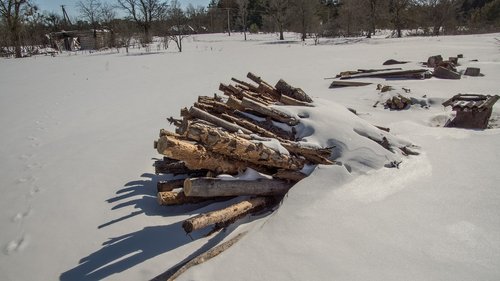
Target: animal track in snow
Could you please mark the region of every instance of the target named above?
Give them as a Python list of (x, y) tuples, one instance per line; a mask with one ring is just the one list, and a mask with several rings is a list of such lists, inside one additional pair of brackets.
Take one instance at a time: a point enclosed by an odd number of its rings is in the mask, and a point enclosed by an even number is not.
[(10, 242), (5, 246), (4, 250), (4, 254), (9, 255), (13, 253), (14, 252), (19, 252), (25, 249), (27, 246), (29, 242), (29, 236), (27, 235), (22, 235), (21, 237)]
[(31, 214), (32, 210), (30, 206), (26, 211), (17, 213), (16, 215), (11, 218), (12, 222), (17, 222), (22, 220)]

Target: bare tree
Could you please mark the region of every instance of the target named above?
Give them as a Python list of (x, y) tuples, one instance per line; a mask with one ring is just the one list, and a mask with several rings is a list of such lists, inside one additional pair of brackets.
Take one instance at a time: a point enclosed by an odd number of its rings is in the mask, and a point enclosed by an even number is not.
[(292, 0), (292, 5), (295, 10), (298, 21), (302, 41), (305, 41), (308, 32), (315, 28), (314, 24), (315, 25), (319, 24), (318, 19), (316, 15), (317, 9), (319, 6), (319, 0)]
[(187, 24), (187, 18), (178, 1), (179, 0), (172, 0), (170, 7), (168, 11), (168, 18), (172, 25), (170, 29), (170, 39), (176, 43), (179, 52), (182, 52), (182, 42), (184, 38), (188, 36), (188, 32), (189, 32)]
[(398, 38), (402, 37), (402, 28), (404, 27), (407, 16), (407, 10), (410, 4), (410, 0), (390, 0), (389, 3), (389, 8), (390, 20), (393, 26), (397, 33)]
[(101, 19), (101, 13), (102, 3), (98, 0), (83, 0), (77, 2), (76, 5), (80, 13), (81, 17), (85, 20), (91, 25), (94, 30), (97, 29), (99, 23)]
[(288, 17), (288, 13), (290, 5), (290, 0), (269, 0), (268, 7), (268, 11), (269, 15), (273, 18), (276, 25), (278, 29), (280, 38), (278, 39), (280, 40), (284, 40), (284, 38), (283, 34), (286, 22)]
[(237, 0), (238, 8), (239, 19), (240, 19), (243, 27), (244, 37), (245, 42), (247, 39), (247, 26), (248, 10), (249, 0)]
[(14, 45), (15, 53), (15, 57), (18, 58), (22, 57), (21, 45), (22, 45), (21, 39), (22, 23), (25, 16), (31, 12), (31, 4), (26, 0), (0, 0), (0, 15), (3, 19), (6, 24), (7, 30), (9, 31), (11, 43)]
[(167, 10), (167, 2), (163, 2), (162, 0), (117, 0), (119, 7), (123, 9), (128, 15), (131, 18), (144, 30), (145, 40), (147, 42), (151, 42), (151, 36), (150, 32), (152, 25), (153, 21), (160, 19), (164, 15)]

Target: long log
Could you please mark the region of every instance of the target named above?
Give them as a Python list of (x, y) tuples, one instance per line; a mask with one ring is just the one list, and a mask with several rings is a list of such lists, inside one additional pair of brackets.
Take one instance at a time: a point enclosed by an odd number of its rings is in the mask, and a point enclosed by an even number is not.
[(291, 140), (292, 136), (289, 134), (278, 134), (274, 132), (272, 132), (258, 125), (247, 120), (241, 119), (228, 114), (222, 114), (221, 116), (225, 119), (235, 123), (255, 133), (263, 136), (272, 138), (281, 139)]
[[(158, 142), (158, 152), (170, 158), (176, 159), (184, 161), (186, 167), (192, 170), (198, 170), (205, 169), (219, 173), (226, 173), (235, 174), (239, 171), (245, 170), (249, 165), (249, 163), (232, 159), (226, 156), (208, 151), (205, 147), (198, 145), (170, 136), (162, 136)], [(257, 169), (259, 167), (251, 167)]]
[(310, 104), (312, 103), (305, 102), (289, 97), (285, 95), (281, 95), (280, 100), (280, 102), (284, 104), (284, 105), (301, 106), (313, 107), (314, 105)]
[(242, 101), (242, 106), (254, 110), (275, 120), (281, 122), (285, 123), (292, 126), (296, 125), (301, 122), (296, 118), (285, 113), (275, 109), (246, 98), (245, 97)]
[(160, 276), (152, 280), (162, 280), (166, 279), (168, 281), (173, 281), (190, 268), (194, 266), (198, 265), (220, 254), (229, 248), (241, 239), (247, 232), (243, 232), (234, 237), (227, 241), (213, 248), (194, 258), (181, 267), (176, 271), (169, 277)]
[(293, 87), (287, 83), (287, 82), (282, 79), (280, 79), (275, 86), (276, 90), (282, 95), (285, 95), (294, 99), (304, 102), (310, 103), (313, 101), (312, 100), (302, 89)]
[(223, 128), (229, 131), (233, 132), (237, 132), (241, 130), (242, 132), (248, 134), (252, 132), (238, 125), (228, 122), (223, 119), (217, 117), (206, 112), (195, 107), (191, 107), (189, 110), (189, 114), (194, 117), (207, 121)]
[(247, 74), (247, 78), (248, 78), (258, 84), (259, 84), (258, 89), (259, 93), (266, 94), (274, 100), (279, 101), (281, 94), (277, 92), (275, 88), (271, 85), (265, 81), (261, 79), (262, 78), (250, 72)]
[(207, 226), (226, 221), (228, 221), (240, 215), (250, 211), (255, 208), (262, 207), (271, 203), (273, 199), (266, 197), (255, 197), (235, 204), (223, 209), (214, 211), (207, 213), (198, 215), (185, 221), (182, 226), (186, 233), (190, 233), (193, 231), (207, 227)]
[(308, 176), (299, 171), (285, 170), (281, 169), (276, 172), (278, 173), (272, 174), (273, 178), (284, 180), (292, 182), (298, 182)]
[(239, 196), (244, 195), (259, 195), (263, 196), (276, 195), (284, 195), (293, 185), (285, 181), (269, 179), (259, 179), (254, 181), (238, 180), (224, 180), (217, 178), (197, 178), (189, 179), (189, 178), (184, 181), (184, 191), (186, 196), (203, 197)]
[(258, 91), (258, 86), (256, 86), (247, 82), (240, 80), (239, 80), (235, 78), (231, 78), (231, 80), (248, 88), (252, 91), (258, 93), (259, 89)]
[(187, 122), (185, 132), (185, 136), (190, 139), (202, 143), (207, 148), (213, 152), (259, 165), (295, 170), (301, 169), (305, 163), (302, 159), (294, 157), (290, 157), (290, 155), (282, 154), (260, 143), (255, 143), (249, 140), (237, 136), (217, 128), (194, 122)]

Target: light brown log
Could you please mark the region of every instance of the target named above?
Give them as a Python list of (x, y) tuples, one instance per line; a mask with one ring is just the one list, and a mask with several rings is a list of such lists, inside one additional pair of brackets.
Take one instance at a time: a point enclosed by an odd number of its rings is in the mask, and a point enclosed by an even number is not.
[(242, 106), (241, 100), (240, 100), (233, 96), (230, 96), (226, 103), (227, 106), (235, 110), (242, 110), (246, 109)]
[(300, 121), (296, 118), (285, 113), (280, 111), (249, 99), (245, 98), (242, 101), (242, 106), (254, 110), (275, 120), (281, 122), (285, 123), (292, 126), (297, 125)]
[(238, 159), (259, 165), (295, 170), (303, 168), (304, 163), (303, 159), (289, 156), (291, 155), (282, 154), (260, 143), (253, 142), (217, 128), (194, 122), (187, 122), (185, 132), (185, 136), (190, 139), (201, 143), (210, 150), (216, 153), (229, 156), (232, 158)]
[(245, 169), (249, 166), (247, 162), (231, 159), (226, 156), (208, 151), (205, 147), (198, 145), (170, 136), (162, 136), (158, 142), (158, 152), (170, 158), (182, 160), (189, 169), (194, 170), (206, 169), (220, 173), (227, 173), (234, 174)]
[(252, 84), (248, 83), (244, 81), (239, 80), (235, 78), (231, 78), (231, 80), (248, 88), (252, 91), (257, 93), (259, 92), (258, 88), (259, 87)]
[(269, 97), (276, 101), (279, 101), (281, 95), (276, 90), (274, 87), (265, 81), (261, 79), (262, 78), (250, 72), (247, 74), (247, 78), (248, 78), (258, 84), (259, 84), (258, 89), (259, 93), (265, 94), (269, 95)]
[(189, 114), (194, 117), (207, 121), (223, 128), (231, 132), (237, 132), (241, 130), (242, 132), (247, 134), (252, 132), (238, 125), (228, 122), (209, 113), (199, 109), (195, 107), (191, 107), (189, 110)]
[(170, 276), (164, 276), (163, 274), (152, 280), (162, 280), (173, 281), (190, 268), (194, 266), (198, 265), (220, 254), (229, 248), (240, 240), (247, 232), (243, 232), (234, 237), (227, 241), (211, 249), (196, 257), (189, 261), (181, 267)]
[(184, 181), (184, 191), (186, 196), (203, 197), (239, 196), (244, 195), (259, 195), (263, 196), (276, 195), (284, 195), (293, 185), (285, 181), (270, 179), (259, 179), (254, 181), (236, 180), (224, 180), (217, 178), (195, 178), (189, 179), (189, 178)]
[(166, 192), (171, 191), (178, 188), (182, 188), (183, 187), (184, 179), (181, 179), (177, 180), (161, 181), (157, 182), (157, 192)]
[(207, 226), (226, 221), (228, 221), (240, 215), (250, 211), (255, 208), (262, 207), (271, 203), (271, 199), (267, 197), (255, 197), (235, 204), (223, 209), (214, 211), (196, 216), (185, 221), (182, 226), (186, 233), (190, 233), (193, 231), (207, 227)]
[(168, 192), (158, 192), (157, 197), (158, 203), (163, 206), (181, 205), (186, 204), (193, 204), (208, 200), (205, 198), (187, 197), (182, 191), (180, 192), (166, 191)]
[(301, 106), (313, 107), (314, 105), (311, 104), (311, 103), (300, 101), (296, 99), (289, 97), (285, 95), (281, 95), (280, 100), (280, 102), (284, 104), (284, 105)]
[(225, 119), (235, 123), (251, 131), (264, 137), (267, 137), (279, 139), (285, 139), (289, 140), (292, 138), (288, 134), (280, 136), (258, 125), (247, 120), (242, 120), (244, 119), (237, 118), (228, 114), (222, 114), (221, 116)]
[(294, 99), (304, 102), (310, 103), (313, 101), (312, 100), (302, 89), (293, 87), (287, 83), (287, 82), (282, 79), (280, 79), (275, 86), (276, 90), (282, 95), (285, 95)]
[(154, 165), (155, 167), (155, 174), (171, 174), (175, 175), (186, 174), (193, 176), (200, 175), (206, 175), (207, 171), (208, 170), (194, 170), (190, 169), (185, 165), (184, 161), (181, 161), (175, 160), (175, 162), (157, 161), (156, 161)]

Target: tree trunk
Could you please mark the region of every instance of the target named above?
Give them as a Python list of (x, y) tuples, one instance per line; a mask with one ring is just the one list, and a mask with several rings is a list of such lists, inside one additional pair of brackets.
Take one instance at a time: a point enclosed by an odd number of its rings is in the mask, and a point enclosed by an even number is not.
[(271, 203), (272, 199), (265, 197), (258, 197), (249, 199), (233, 205), (221, 210), (218, 210), (196, 216), (185, 221), (182, 226), (186, 233), (190, 233), (193, 231), (207, 227), (207, 226), (222, 222), (231, 220), (234, 218), (251, 211), (253, 209), (267, 205)]
[(200, 142), (205, 145), (208, 149), (216, 153), (226, 155), (243, 161), (247, 161), (254, 164), (293, 170), (297, 170), (302, 168), (304, 164), (303, 159), (292, 157), (288, 155), (280, 153), (260, 143), (256, 143), (221, 130), (216, 128), (194, 122), (188, 122), (183, 130), (186, 137), (193, 140)]
[(256, 111), (277, 121), (285, 123), (291, 126), (295, 126), (301, 122), (296, 118), (285, 113), (275, 109), (262, 104), (258, 103), (247, 98), (242, 99), (242, 106)]
[(226, 180), (215, 178), (197, 178), (189, 179), (189, 178), (184, 181), (184, 191), (186, 196), (203, 197), (218, 197), (231, 196), (254, 195), (268, 196), (271, 195), (283, 195), (294, 185), (284, 181), (268, 179), (259, 179), (254, 181), (238, 180)]
[(202, 146), (190, 143), (171, 136), (162, 136), (158, 141), (158, 145), (157, 149), (159, 153), (171, 158), (179, 160), (183, 160), (186, 166), (187, 167), (192, 170), (198, 170), (205, 169), (219, 173), (224, 173), (235, 174), (246, 169), (249, 165), (245, 162), (231, 159), (226, 156), (211, 152)]

